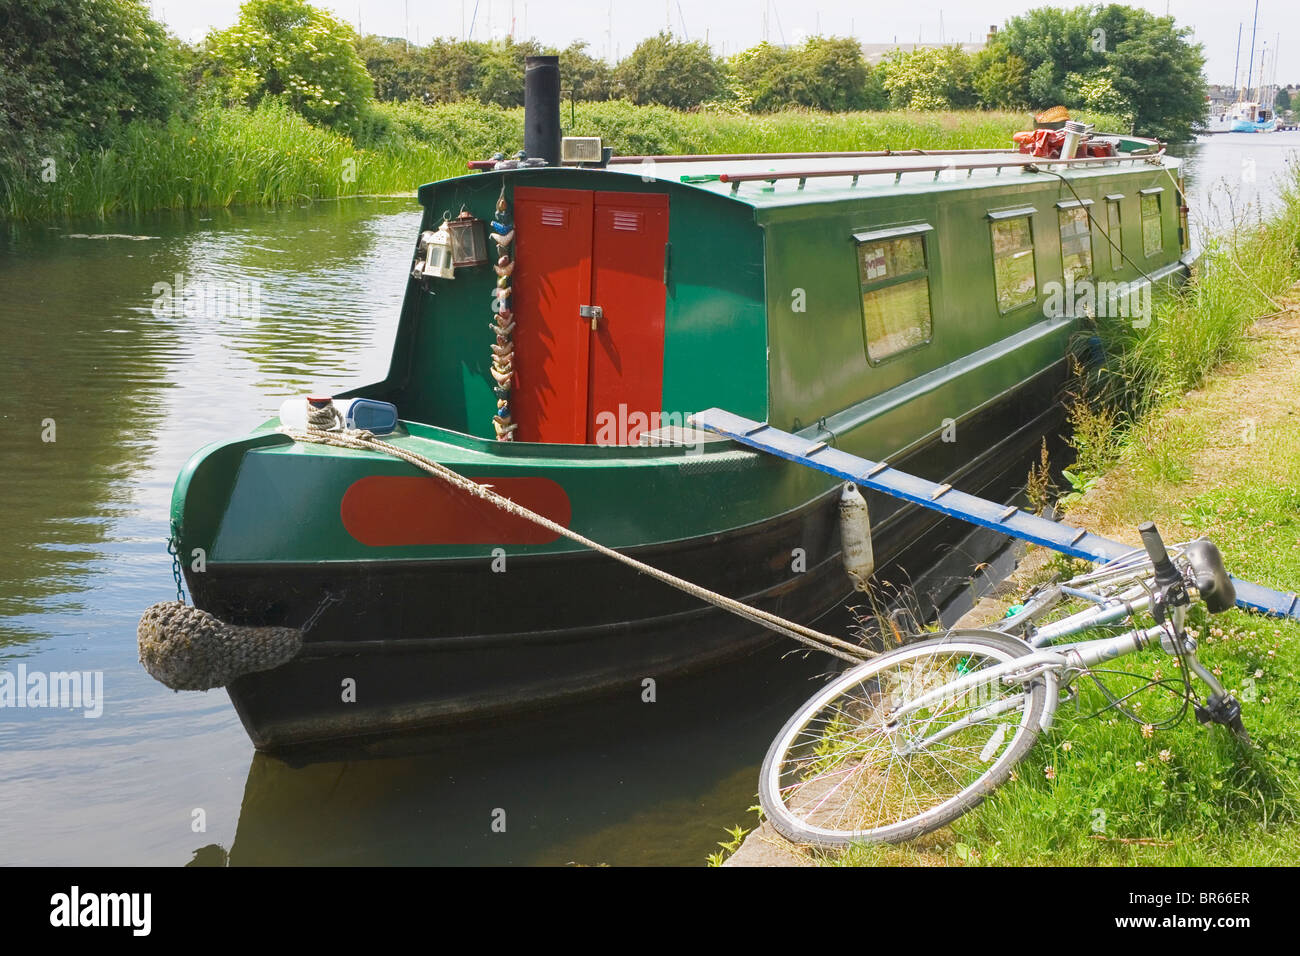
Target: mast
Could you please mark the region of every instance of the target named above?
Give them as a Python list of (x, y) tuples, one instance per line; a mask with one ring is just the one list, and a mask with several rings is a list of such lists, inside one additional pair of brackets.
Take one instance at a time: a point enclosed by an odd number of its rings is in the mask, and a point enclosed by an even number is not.
[(1240, 49), (1243, 24), (1239, 22), (1239, 27), (1237, 43), (1236, 56), (1234, 63), (1234, 81), (1233, 85), (1234, 95), (1234, 101), (1240, 101), (1239, 71)]
[(1254, 19), (1252, 25), (1252, 35), (1248, 74), (1248, 78), (1246, 86), (1247, 91), (1251, 88), (1253, 77), (1253, 60), (1255, 45), (1256, 32), (1259, 0), (1255, 0)]

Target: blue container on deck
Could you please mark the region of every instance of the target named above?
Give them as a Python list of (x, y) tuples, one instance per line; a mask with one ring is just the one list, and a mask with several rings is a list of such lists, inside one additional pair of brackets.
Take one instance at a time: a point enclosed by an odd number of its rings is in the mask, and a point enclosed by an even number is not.
[(352, 429), (365, 429), (377, 435), (388, 434), (394, 431), (398, 422), (398, 412), (396, 406), (390, 403), (367, 398), (352, 398), (337, 401), (344, 418), (346, 427)]

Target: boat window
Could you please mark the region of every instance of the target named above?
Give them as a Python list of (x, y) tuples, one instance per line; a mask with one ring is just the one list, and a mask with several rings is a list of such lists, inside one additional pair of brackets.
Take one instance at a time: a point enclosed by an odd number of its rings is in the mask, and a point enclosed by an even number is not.
[(1107, 196), (1107, 233), (1109, 240), (1108, 245), (1110, 249), (1110, 261), (1112, 270), (1120, 270), (1123, 265), (1121, 219), (1120, 200), (1123, 196)]
[(1036, 277), (1031, 216), (1026, 214), (1008, 218), (995, 219), (991, 225), (996, 293), (999, 310), (1005, 313), (1036, 301)]
[(873, 363), (929, 342), (932, 334), (932, 323), (926, 238), (929, 225), (856, 235), (864, 330), (868, 358)]
[(1076, 203), (1058, 210), (1063, 273), (1065, 281), (1072, 281), (1090, 276), (1093, 270), (1092, 259), (1091, 232), (1087, 207), (1081, 203)]
[(1160, 252), (1163, 247), (1163, 236), (1160, 203), (1161, 197), (1159, 191), (1143, 191), (1141, 198), (1141, 214), (1144, 255), (1150, 257)]

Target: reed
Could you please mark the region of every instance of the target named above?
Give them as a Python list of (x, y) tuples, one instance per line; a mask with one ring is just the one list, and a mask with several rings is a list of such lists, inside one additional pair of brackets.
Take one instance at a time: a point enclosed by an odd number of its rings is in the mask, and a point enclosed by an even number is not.
[[(352, 138), (314, 126), (274, 100), (254, 109), (208, 106), (164, 123), (134, 122), (112, 133), (105, 147), (80, 151), (70, 147), (52, 150), (54, 179), (49, 179), (44, 156), (0, 156), (0, 219), (35, 219), (139, 213), (160, 209), (198, 209), (413, 191), (419, 184), (465, 172), (465, 160), (518, 150), (523, 138), (523, 111), (465, 103), (435, 105), (375, 103)], [(679, 112), (661, 107), (611, 102), (563, 106), (566, 132), (600, 136), (620, 154), (831, 151), (914, 148), (946, 149), (1008, 147), (1012, 133), (1028, 124), (1023, 114), (990, 112), (828, 114), (797, 111), (755, 116), (722, 112)], [(1119, 128), (1116, 118), (1088, 117), (1102, 128)]]

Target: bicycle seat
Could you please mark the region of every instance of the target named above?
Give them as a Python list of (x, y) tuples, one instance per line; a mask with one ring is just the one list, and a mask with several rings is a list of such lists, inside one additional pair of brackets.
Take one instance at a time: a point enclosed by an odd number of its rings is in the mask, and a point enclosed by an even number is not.
[(1235, 588), (1224, 566), (1220, 551), (1209, 539), (1201, 538), (1189, 544), (1183, 552), (1193, 573), (1195, 586), (1210, 613), (1218, 614), (1235, 606)]

